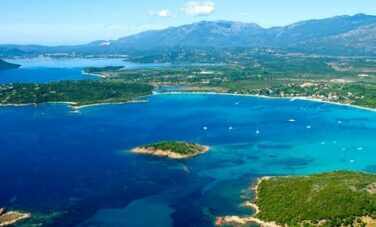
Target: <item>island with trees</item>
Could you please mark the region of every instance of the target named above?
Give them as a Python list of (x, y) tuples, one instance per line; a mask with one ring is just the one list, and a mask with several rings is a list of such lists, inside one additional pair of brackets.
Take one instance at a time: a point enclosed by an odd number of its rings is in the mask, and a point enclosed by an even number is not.
[(0, 208), (0, 226), (6, 226), (14, 224), (20, 221), (28, 218), (31, 216), (30, 213), (25, 213), (13, 211), (6, 211), (5, 208)]
[(226, 216), (217, 218), (216, 225), (257, 223), (263, 226), (376, 226), (376, 175), (364, 173), (343, 171), (324, 173), (308, 176), (280, 177), (265, 177), (260, 179), (254, 188), (256, 195), (254, 202), (246, 202), (244, 205), (254, 208), (256, 212), (253, 217)]
[(184, 159), (193, 157), (198, 155), (203, 154), (209, 151), (209, 146), (202, 145), (194, 143), (183, 142), (177, 141), (164, 141), (166, 142), (161, 142), (140, 146), (135, 148), (131, 150), (133, 153), (150, 155), (154, 156), (171, 158), (172, 159)]

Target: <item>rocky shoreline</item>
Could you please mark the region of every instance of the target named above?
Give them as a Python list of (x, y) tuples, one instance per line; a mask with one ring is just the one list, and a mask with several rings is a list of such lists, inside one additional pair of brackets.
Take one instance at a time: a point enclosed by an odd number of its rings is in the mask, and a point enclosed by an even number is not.
[(14, 224), (22, 220), (27, 219), (31, 217), (31, 214), (29, 213), (24, 213), (20, 212), (12, 211), (7, 212), (4, 208), (0, 208), (0, 226), (6, 226)]

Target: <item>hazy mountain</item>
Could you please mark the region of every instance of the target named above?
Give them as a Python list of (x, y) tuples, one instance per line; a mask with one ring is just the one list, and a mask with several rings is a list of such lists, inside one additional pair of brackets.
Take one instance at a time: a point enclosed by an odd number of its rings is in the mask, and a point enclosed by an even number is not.
[[(149, 31), (112, 41), (104, 41), (92, 43), (91, 45), (96, 44), (99, 48), (111, 50), (128, 49), (153, 49), (178, 46), (181, 47), (213, 47), (217, 48), (242, 47), (253, 47), (290, 48), (306, 51), (314, 51), (332, 53), (349, 47), (351, 51), (362, 52), (366, 52), (374, 50), (369, 46), (375, 46), (374, 42), (375, 32), (376, 16), (370, 16), (362, 14), (358, 14), (353, 16), (340, 16), (326, 19), (305, 21), (297, 23), (284, 27), (275, 27), (266, 29), (254, 24), (227, 21), (205, 22), (207, 21), (156, 31)], [(332, 43), (337, 44), (332, 48)]]
[(170, 28), (160, 31), (151, 31), (120, 39), (114, 42), (113, 45), (127, 46), (140, 49), (143, 48), (168, 47), (176, 46), (211, 47), (223, 47), (246, 46), (262, 42), (262, 40), (264, 29), (255, 24), (248, 24), (244, 23), (223, 21), (209, 22), (203, 21), (205, 22), (201, 22), (174, 28)]
[(318, 53), (339, 54), (375, 54), (376, 16), (371, 16), (363, 14), (358, 14), (353, 16), (339, 16), (331, 18), (316, 20), (311, 20), (300, 22), (284, 27), (262, 28), (256, 24), (226, 21), (202, 22), (154, 31), (148, 31), (126, 37), (116, 40), (105, 40), (92, 42), (86, 45), (76, 46), (45, 47), (37, 46), (7, 46), (8, 49), (15, 50), (22, 52), (68, 52), (91, 53), (126, 53), (127, 51), (154, 50), (176, 47), (199, 48), (221, 48), (244, 47), (270, 48), (291, 49), (297, 51)]
[(353, 30), (365, 25), (376, 24), (376, 16), (370, 16), (363, 14), (358, 14), (353, 16), (339, 16), (331, 18), (318, 20), (312, 20), (300, 22), (285, 27), (277, 28), (273, 28), (270, 30), (274, 30), (274, 41), (284, 47), (289, 46), (299, 45), (303, 43), (308, 42), (324, 39), (336, 35), (342, 34)]
[(372, 24), (372, 25), (363, 26), (345, 33), (338, 35), (329, 37), (327, 41), (329, 45), (342, 47), (343, 48), (351, 48), (357, 50), (364, 50), (368, 52), (376, 52), (376, 24)]

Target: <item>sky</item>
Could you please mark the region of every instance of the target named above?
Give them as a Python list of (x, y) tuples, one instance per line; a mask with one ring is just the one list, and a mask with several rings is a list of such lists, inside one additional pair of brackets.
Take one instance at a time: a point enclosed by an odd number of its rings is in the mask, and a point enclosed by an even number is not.
[(159, 29), (202, 21), (226, 20), (256, 23), (264, 27), (283, 26), (304, 20), (326, 18), (341, 15), (352, 15), (360, 13), (376, 15), (376, 0), (210, 0), (198, 1), (176, 0), (0, 0), (0, 44), (32, 44), (55, 45), (69, 45), (82, 44), (97, 40), (107, 40), (116, 39), (147, 30)]

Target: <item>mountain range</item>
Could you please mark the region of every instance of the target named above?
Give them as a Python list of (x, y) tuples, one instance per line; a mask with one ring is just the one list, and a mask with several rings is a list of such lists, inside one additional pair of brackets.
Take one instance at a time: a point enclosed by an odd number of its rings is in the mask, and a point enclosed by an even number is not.
[(0, 45), (0, 56), (13, 55), (19, 55), (31, 53), (71, 52), (82, 53), (99, 53), (103, 54), (118, 53), (125, 53), (132, 51), (154, 50), (178, 47), (181, 48), (233, 48), (237, 47), (258, 48), (272, 48), (289, 50), (299, 52), (304, 52), (321, 54), (342, 55), (375, 55), (376, 49), (376, 16), (362, 14), (358, 14), (353, 16), (338, 16), (330, 18), (317, 20), (309, 20), (282, 27), (264, 28), (256, 24), (227, 21), (204, 21), (187, 25), (159, 30), (148, 31), (115, 40), (105, 40), (95, 41), (86, 45), (72, 46), (63, 46), (49, 47), (34, 45), (18, 46), (20, 45)]

